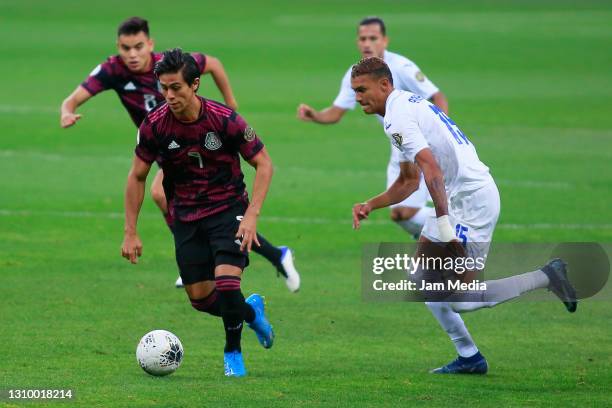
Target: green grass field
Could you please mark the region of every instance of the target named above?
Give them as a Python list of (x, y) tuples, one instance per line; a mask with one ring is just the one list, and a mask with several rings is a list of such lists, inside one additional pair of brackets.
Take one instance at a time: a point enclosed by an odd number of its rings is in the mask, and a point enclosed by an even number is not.
[[(484, 377), (431, 376), (427, 371), (454, 358), (454, 348), (424, 304), (366, 303), (361, 300), (361, 248), (364, 243), (410, 239), (380, 211), (358, 232), (351, 230), (350, 206), (383, 189), (389, 146), (376, 120), (355, 110), (336, 126), (318, 126), (297, 121), (294, 110), (301, 101), (322, 109), (333, 101), (346, 68), (357, 60), (354, 25), (365, 15), (378, 14), (387, 21), (391, 50), (412, 58), (449, 98), (451, 115), (475, 144), (482, 160), (490, 167), (502, 194), (502, 212), (494, 240), (502, 242), (612, 241), (612, 115), (612, 4), (599, 1), (385, 1), (237, 2), (103, 2), (99, 4), (4, 0), (0, 5), (0, 92), (0, 333), (5, 347), (0, 368), (0, 388), (73, 388), (75, 406), (259, 406), (593, 406), (611, 405), (612, 351), (609, 301), (584, 301), (575, 315), (566, 314), (559, 302), (517, 302), (463, 316), (473, 336), (490, 363), (490, 374)], [(172, 288), (177, 274), (171, 237), (148, 196), (139, 222), (145, 253), (137, 267), (121, 258), (123, 191), (135, 141), (135, 129), (113, 92), (101, 94), (82, 107), (83, 119), (71, 130), (59, 129), (59, 103), (100, 62), (114, 52), (115, 30), (121, 20), (133, 14), (149, 18), (157, 51), (176, 46), (220, 57), (228, 72), (243, 116), (254, 126), (268, 147), (277, 170), (258, 229), (274, 243), (292, 245), (303, 281), (301, 292), (291, 295), (264, 258), (254, 255), (243, 280), (243, 291), (264, 293), (278, 338), (273, 350), (263, 350), (249, 330), (244, 333), (243, 347), (249, 376), (239, 381), (222, 377), (223, 332), (219, 321), (193, 311), (183, 291)], [(140, 336), (157, 327), (177, 333), (186, 349), (180, 370), (168, 378), (151, 378), (138, 367), (133, 353)], [(202, 94), (219, 97), (210, 78), (205, 78)], [(0, 405), (20, 406), (24, 403), (4, 400)], [(57, 406), (52, 400), (35, 406)]]

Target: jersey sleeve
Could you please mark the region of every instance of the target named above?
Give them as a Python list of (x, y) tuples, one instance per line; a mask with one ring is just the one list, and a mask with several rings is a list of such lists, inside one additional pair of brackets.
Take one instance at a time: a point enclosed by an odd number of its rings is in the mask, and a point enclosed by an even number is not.
[(402, 149), (401, 149), (404, 160), (399, 161), (409, 161), (414, 163), (417, 154), (422, 150), (429, 147), (427, 142), (419, 127), (416, 117), (409, 112), (401, 112), (401, 114), (396, 114), (393, 120), (397, 125), (395, 126), (390, 134), (392, 143), (396, 145), (396, 146), (401, 145)]
[(97, 94), (105, 90), (112, 88), (112, 71), (111, 64), (107, 61), (95, 67), (89, 75), (80, 85), (87, 90), (92, 96)]
[(192, 52), (194, 53), (190, 53), (195, 60), (200, 70), (200, 73), (203, 74), (206, 68), (207, 63), (206, 56), (205, 54), (200, 53), (196, 52)]
[(356, 102), (355, 93), (351, 87), (351, 70), (349, 70), (344, 76), (342, 80), (340, 89), (338, 94), (333, 103), (334, 106), (347, 110), (349, 109), (351, 110), (355, 108)]
[(406, 60), (402, 64), (400, 69), (397, 73), (400, 81), (402, 82), (398, 88), (407, 90), (420, 96), (425, 99), (429, 99), (436, 93), (440, 91), (422, 72), (417, 65), (410, 61)]
[(246, 123), (246, 122), (241, 116), (234, 112), (234, 114), (229, 118), (226, 131), (228, 136), (235, 146), (244, 160), (249, 160), (254, 157), (257, 153), (263, 149), (264, 145), (263, 143), (257, 135), (254, 129)]
[(135, 153), (140, 159), (149, 164), (154, 162), (158, 155), (158, 145), (155, 140), (152, 128), (149, 122), (145, 119), (138, 129), (137, 138), (137, 145), (135, 149)]

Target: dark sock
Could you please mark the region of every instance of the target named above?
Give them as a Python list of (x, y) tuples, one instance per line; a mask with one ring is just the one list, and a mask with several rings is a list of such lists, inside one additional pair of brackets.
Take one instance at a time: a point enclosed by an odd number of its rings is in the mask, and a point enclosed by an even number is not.
[(257, 236), (259, 242), (262, 246), (258, 246), (255, 244), (253, 244), (252, 249), (257, 253), (261, 255), (278, 268), (281, 266), (281, 262), (282, 250), (274, 246), (258, 233)]
[(200, 299), (190, 299), (193, 308), (197, 309), (196, 310), (208, 313), (214, 316), (221, 316), (221, 312), (220, 301), (217, 290), (213, 290), (209, 295), (204, 298)]
[(240, 278), (236, 276), (223, 275), (216, 277), (216, 287), (219, 295), (221, 310), (221, 315), (223, 320), (226, 336), (225, 352), (236, 351), (241, 351), (240, 345), (242, 328), (245, 317), (247, 311), (247, 307), (252, 310), (246, 303), (240, 289)]

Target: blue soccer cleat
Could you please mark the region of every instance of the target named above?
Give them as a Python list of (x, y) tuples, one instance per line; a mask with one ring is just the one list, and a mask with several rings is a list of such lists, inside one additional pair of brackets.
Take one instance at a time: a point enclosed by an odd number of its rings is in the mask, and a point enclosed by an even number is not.
[(252, 307), (255, 313), (255, 318), (251, 323), (247, 323), (249, 327), (254, 330), (261, 345), (267, 349), (272, 347), (275, 335), (272, 327), (265, 316), (264, 309), (265, 309), (264, 300), (259, 294), (252, 294), (246, 299), (246, 303)]
[(488, 365), (484, 356), (479, 352), (473, 356), (466, 358), (460, 356), (450, 363), (442, 367), (431, 370), (430, 373), (439, 374), (486, 374), (488, 370)]
[(247, 374), (244, 363), (241, 351), (237, 351), (225, 352), (224, 355), (224, 372), (225, 376), (232, 377), (242, 377)]

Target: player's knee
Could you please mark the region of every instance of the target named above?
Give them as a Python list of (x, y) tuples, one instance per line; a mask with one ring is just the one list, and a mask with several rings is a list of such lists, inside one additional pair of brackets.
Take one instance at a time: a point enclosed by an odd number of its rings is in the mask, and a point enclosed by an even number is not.
[(433, 301), (429, 301), (425, 302), (426, 306), (433, 312), (448, 312), (453, 310), (447, 302)]
[(390, 219), (394, 222), (399, 222), (402, 220), (401, 217), (401, 212), (397, 210), (399, 209), (397, 208), (392, 208), (390, 214)]
[(418, 208), (406, 207), (395, 207), (391, 209), (390, 216), (391, 220), (395, 222), (400, 222), (406, 220), (410, 220), (419, 210)]
[(199, 311), (203, 312), (208, 313), (215, 316), (221, 316), (220, 306), (218, 301), (218, 297), (216, 292), (212, 292), (214, 293), (209, 296), (201, 299), (190, 299), (191, 304), (193, 308)]

